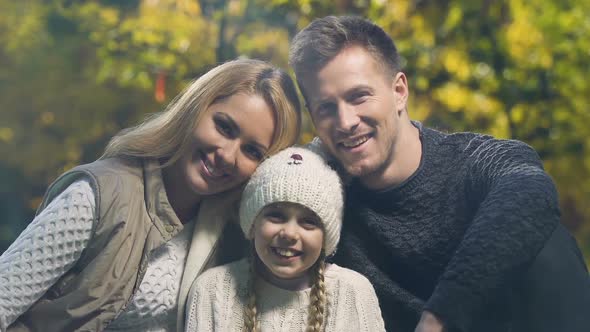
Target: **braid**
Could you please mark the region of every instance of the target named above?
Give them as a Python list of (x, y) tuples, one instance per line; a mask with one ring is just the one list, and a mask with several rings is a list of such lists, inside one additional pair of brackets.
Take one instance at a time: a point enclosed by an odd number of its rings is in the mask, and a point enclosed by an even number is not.
[(255, 262), (255, 252), (254, 245), (252, 245), (252, 249), (249, 256), (250, 266), (248, 286), (248, 292), (247, 297), (248, 301), (246, 309), (244, 314), (246, 331), (249, 332), (259, 332), (257, 325), (258, 323), (256, 319), (257, 313), (256, 303), (255, 288), (256, 274), (254, 266)]
[(327, 305), (327, 297), (324, 277), (325, 267), (325, 262), (324, 255), (321, 256), (315, 266), (316, 272), (314, 278), (315, 279), (310, 293), (310, 301), (308, 323), (307, 332), (319, 332), (322, 330), (322, 326), (324, 322), (326, 305)]

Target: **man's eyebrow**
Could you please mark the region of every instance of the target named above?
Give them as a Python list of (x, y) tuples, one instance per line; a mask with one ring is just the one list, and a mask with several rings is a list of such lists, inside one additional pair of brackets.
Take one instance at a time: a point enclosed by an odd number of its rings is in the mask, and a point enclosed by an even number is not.
[[(355, 86), (354, 86), (345, 91), (343, 95), (346, 96), (356, 93), (360, 91), (366, 90), (370, 92), (374, 92), (374, 88), (371, 86), (367, 84), (360, 84)], [(332, 101), (332, 97), (327, 97), (325, 98), (320, 98), (316, 100), (313, 100), (309, 103), (305, 103), (309, 110), (311, 105), (311, 107), (317, 107), (318, 105)]]
[(345, 92), (345, 95), (347, 95), (358, 92), (363, 90), (367, 90), (373, 93), (374, 89), (372, 86), (365, 84), (361, 84), (356, 86), (355, 86)]

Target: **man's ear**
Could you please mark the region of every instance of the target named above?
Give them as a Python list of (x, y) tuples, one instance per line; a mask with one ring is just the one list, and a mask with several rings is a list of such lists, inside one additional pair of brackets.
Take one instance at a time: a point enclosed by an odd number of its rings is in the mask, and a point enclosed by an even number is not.
[(395, 107), (397, 112), (400, 113), (407, 109), (407, 105), (409, 93), (409, 89), (406, 76), (403, 72), (400, 71), (395, 74), (393, 78), (392, 85), (392, 89), (395, 96)]

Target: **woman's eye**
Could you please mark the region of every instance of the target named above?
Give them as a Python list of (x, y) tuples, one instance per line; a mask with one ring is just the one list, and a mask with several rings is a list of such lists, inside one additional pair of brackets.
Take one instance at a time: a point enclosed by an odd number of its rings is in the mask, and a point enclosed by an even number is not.
[(264, 153), (258, 148), (254, 146), (247, 145), (244, 149), (245, 153), (252, 159), (257, 161), (261, 161), (264, 157)]
[(222, 120), (215, 120), (216, 126), (219, 132), (225, 136), (231, 136), (232, 134), (232, 129), (230, 125), (224, 121)]

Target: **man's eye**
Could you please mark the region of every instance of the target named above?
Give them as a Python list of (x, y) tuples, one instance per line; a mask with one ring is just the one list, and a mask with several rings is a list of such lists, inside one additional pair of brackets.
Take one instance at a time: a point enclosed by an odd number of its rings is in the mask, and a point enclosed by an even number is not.
[(358, 104), (362, 103), (367, 100), (366, 99), (368, 95), (368, 94), (363, 92), (361, 93), (357, 93), (352, 96), (350, 100), (350, 102), (354, 104)]
[(315, 109), (315, 113), (320, 116), (326, 116), (330, 114), (335, 110), (336, 106), (332, 103), (322, 103), (324, 104), (319, 104)]

